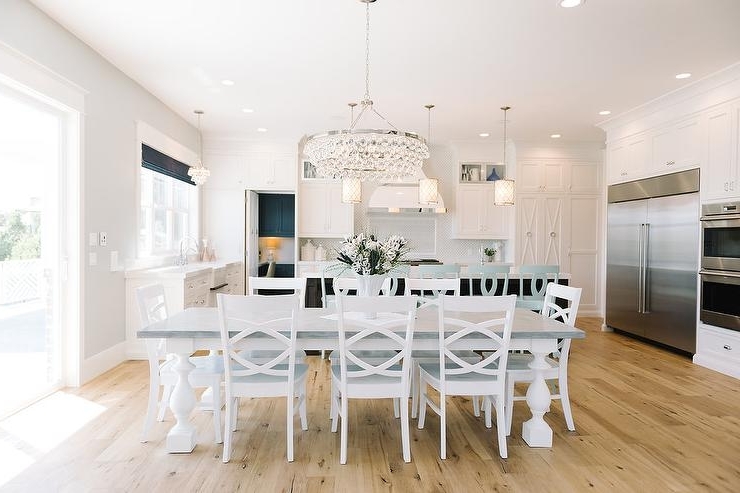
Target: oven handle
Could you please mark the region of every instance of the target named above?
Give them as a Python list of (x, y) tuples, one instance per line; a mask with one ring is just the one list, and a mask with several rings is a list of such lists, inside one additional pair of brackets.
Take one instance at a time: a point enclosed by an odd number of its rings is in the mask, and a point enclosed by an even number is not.
[(715, 215), (705, 216), (700, 217), (700, 221), (705, 222), (719, 221), (732, 220), (736, 220), (740, 219), (740, 214), (719, 214)]
[(210, 288), (210, 291), (215, 291), (225, 287), (228, 286), (228, 283), (221, 283), (221, 284), (214, 286)]
[(740, 285), (740, 272), (718, 271), (714, 271), (700, 270), (699, 273), (702, 278), (715, 278), (724, 279), (724, 284)]

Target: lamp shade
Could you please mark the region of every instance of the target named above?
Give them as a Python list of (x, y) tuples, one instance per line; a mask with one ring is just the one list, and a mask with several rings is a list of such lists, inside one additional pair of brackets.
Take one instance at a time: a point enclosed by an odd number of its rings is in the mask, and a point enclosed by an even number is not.
[(433, 178), (425, 178), (419, 180), (419, 203), (425, 205), (434, 205), (438, 203), (438, 180)]
[(503, 206), (514, 205), (514, 180), (502, 179), (494, 181), (494, 205), (499, 206)]
[(362, 202), (362, 193), (361, 180), (358, 178), (346, 178), (342, 180), (342, 202), (354, 204)]

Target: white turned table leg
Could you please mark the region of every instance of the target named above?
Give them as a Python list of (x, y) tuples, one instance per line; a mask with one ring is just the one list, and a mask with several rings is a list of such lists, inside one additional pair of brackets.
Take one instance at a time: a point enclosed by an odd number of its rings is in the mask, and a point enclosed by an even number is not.
[[(213, 391), (211, 387), (207, 387), (203, 392), (200, 400), (199, 409), (210, 411), (215, 411), (215, 406), (213, 400)], [(216, 370), (218, 361), (222, 356), (215, 350), (210, 350), (208, 357), (209, 361), (208, 364), (210, 368)]]
[(556, 340), (533, 339), (531, 350), (534, 357), (529, 366), (534, 372), (534, 379), (527, 389), (526, 400), (532, 414), (531, 418), (522, 424), (522, 436), (525, 442), (531, 447), (552, 447), (552, 430), (543, 418), (545, 413), (549, 411), (551, 400), (551, 394), (544, 378), (543, 370), (550, 368), (545, 361), (546, 356), (557, 348)]
[(168, 433), (166, 442), (168, 453), (191, 453), (196, 444), (196, 429), (189, 420), (190, 416), (196, 404), (194, 391), (189, 382), (189, 375), (194, 366), (189, 359), (190, 353), (176, 353), (177, 360), (173, 369), (178, 373), (178, 380), (173, 390), (170, 400), (170, 407), (177, 422)]

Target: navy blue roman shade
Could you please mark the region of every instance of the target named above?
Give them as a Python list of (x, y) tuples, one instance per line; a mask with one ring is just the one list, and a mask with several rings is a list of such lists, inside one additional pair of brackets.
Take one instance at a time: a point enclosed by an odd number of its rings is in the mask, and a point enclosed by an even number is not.
[(142, 143), (142, 167), (166, 175), (194, 186), (196, 185), (188, 174), (189, 166), (165, 154)]

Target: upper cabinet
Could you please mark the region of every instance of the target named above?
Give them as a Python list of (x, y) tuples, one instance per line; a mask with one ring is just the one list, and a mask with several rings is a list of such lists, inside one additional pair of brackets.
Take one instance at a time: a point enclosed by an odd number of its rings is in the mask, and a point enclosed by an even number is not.
[(246, 156), (247, 166), (247, 180), (248, 188), (259, 190), (274, 190), (291, 191), (296, 189), (296, 161), (294, 155), (288, 154), (281, 154), (269, 152), (261, 153), (250, 153)]
[(740, 116), (740, 103), (722, 106), (707, 114), (707, 165), (702, 169), (701, 178), (702, 195), (704, 199), (716, 199), (735, 198), (740, 196), (740, 184), (738, 180), (738, 144), (740, 140), (740, 127), (739, 122)]
[(346, 204), (341, 201), (342, 186), (341, 182), (327, 181), (314, 183), (302, 183), (299, 193), (299, 217), (298, 224), (300, 237), (332, 237), (337, 238), (354, 232), (354, 208), (352, 204)]
[(647, 169), (650, 158), (650, 152), (649, 147), (650, 141), (648, 134), (641, 134), (620, 140), (607, 146), (607, 152), (608, 181), (612, 183), (616, 182), (633, 180), (645, 174)]
[(459, 184), (456, 200), (455, 237), (463, 239), (505, 239), (509, 237), (509, 223), (510, 207), (494, 205), (494, 190), (492, 182), (481, 184)]
[(705, 131), (703, 118), (696, 116), (695, 117), (662, 127), (653, 132), (651, 146), (652, 153), (651, 170), (659, 174), (663, 174), (687, 168), (699, 167), (703, 161), (703, 147)]
[(259, 236), (264, 237), (293, 237), (295, 232), (295, 196), (292, 194), (264, 194), (259, 194), (259, 215), (258, 219), (259, 229)]
[(517, 192), (522, 193), (600, 193), (600, 168), (593, 163), (581, 162), (569, 160), (544, 158), (537, 160), (524, 159), (517, 162), (518, 169)]

